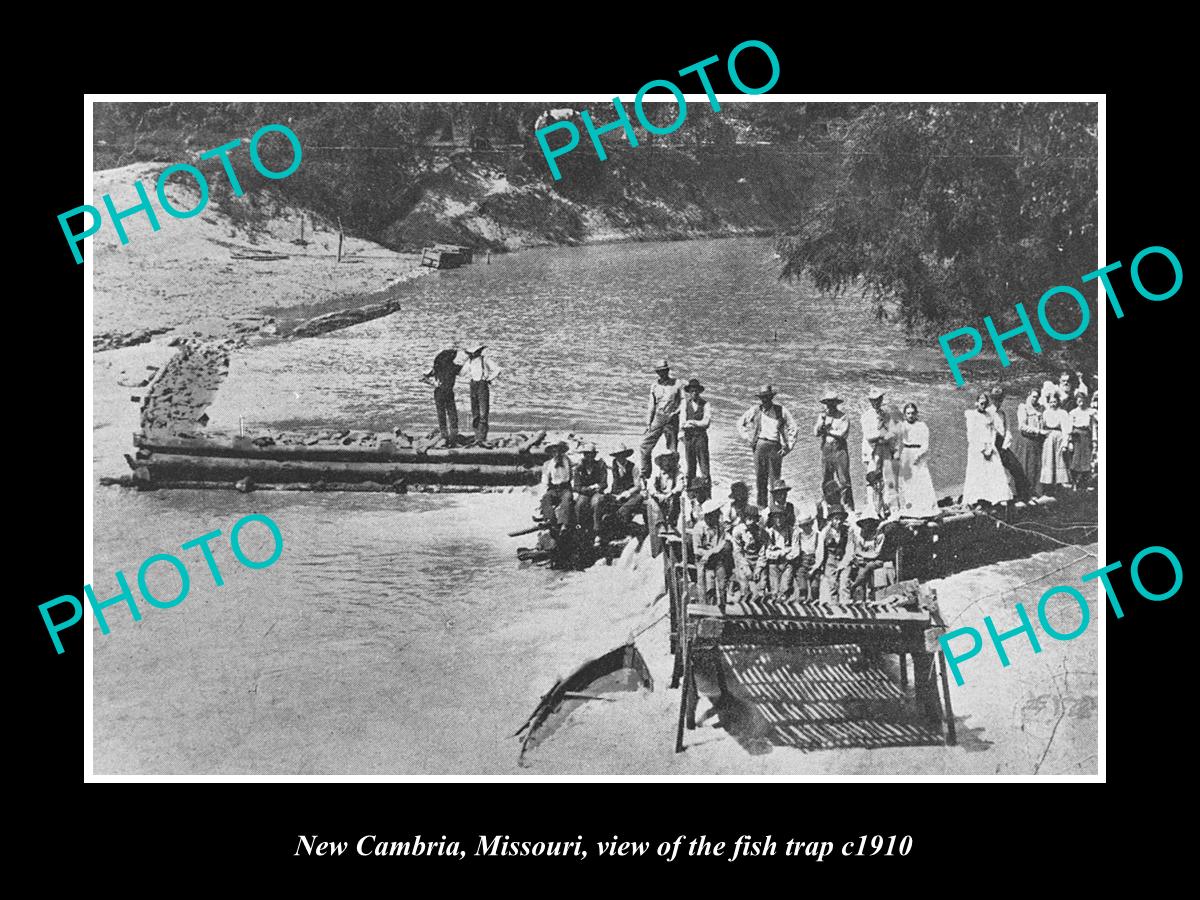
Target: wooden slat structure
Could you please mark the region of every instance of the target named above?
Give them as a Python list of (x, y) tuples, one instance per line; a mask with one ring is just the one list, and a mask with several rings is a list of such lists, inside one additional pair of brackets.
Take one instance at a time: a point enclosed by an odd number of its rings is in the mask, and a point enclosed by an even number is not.
[(438, 269), (447, 269), (456, 268), (473, 261), (473, 249), (461, 246), (440, 244), (423, 248), (420, 265)]
[[(727, 605), (724, 611), (703, 601), (699, 587), (691, 581), (696, 567), (685, 562), (686, 547), (676, 534), (664, 538), (664, 575), (671, 608), (671, 649), (676, 658), (671, 686), (681, 688), (675, 752), (683, 751), (685, 729), (695, 728), (696, 665), (705, 654), (711, 659), (732, 648), (799, 648), (801, 652), (819, 654), (830, 648), (851, 648), (868, 663), (857, 673), (839, 671), (839, 680), (799, 681), (779, 686), (760, 686), (750, 693), (766, 694), (767, 710), (782, 708), (777, 728), (786, 738), (789, 728), (796, 746), (896, 746), (928, 743), (928, 730), (915, 723), (879, 721), (846, 715), (845, 704), (853, 700), (858, 714), (870, 703), (896, 705), (909, 698), (908, 657), (912, 660), (913, 698), (922, 709), (935, 710), (946, 745), (954, 745), (956, 738), (945, 660), (936, 639), (945, 632), (934, 595), (913, 580), (889, 586), (867, 601), (845, 604), (750, 601)], [(868, 662), (884, 653), (898, 656), (900, 676), (899, 686)], [(934, 673), (935, 665), (940, 671), (941, 691)], [(880, 691), (883, 681), (892, 687)]]

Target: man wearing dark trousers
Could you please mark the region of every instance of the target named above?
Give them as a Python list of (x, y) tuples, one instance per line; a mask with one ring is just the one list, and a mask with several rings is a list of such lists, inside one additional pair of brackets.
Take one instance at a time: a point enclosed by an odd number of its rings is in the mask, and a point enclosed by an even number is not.
[(544, 521), (560, 527), (564, 534), (568, 534), (573, 524), (572, 467), (567, 454), (567, 445), (564, 441), (550, 444), (546, 449), (549, 457), (543, 466), (541, 485), (544, 492), (540, 504), (541, 515)]
[(597, 459), (598, 450), (595, 444), (589, 444), (584, 447), (582, 461), (573, 468), (572, 481), (572, 490), (575, 506), (575, 520), (581, 530), (581, 537), (586, 541), (591, 537), (598, 545), (600, 541), (601, 522), (608, 479), (607, 466)]
[(783, 407), (773, 401), (776, 392), (771, 384), (762, 387), (758, 393), (759, 404), (746, 410), (739, 423), (739, 433), (752, 447), (754, 455), (758, 506), (767, 508), (769, 487), (780, 478), (782, 459), (794, 447), (795, 425), (790, 413)]
[(684, 442), (687, 459), (687, 481), (689, 485), (693, 483), (698, 469), (705, 482), (711, 485), (708, 437), (708, 432), (711, 421), (711, 408), (701, 395), (705, 389), (702, 383), (693, 377), (684, 388), (688, 398), (684, 406), (684, 415), (682, 423)]
[(456, 348), (448, 348), (435, 356), (431, 370), (422, 379), (433, 384), (435, 405), (437, 413), (438, 425), (441, 435), (447, 446), (454, 446), (458, 439), (458, 417), (454, 391), (455, 382), (464, 360), (460, 358), (461, 351)]
[(486, 443), (489, 429), (490, 401), (490, 385), (499, 373), (499, 368), (491, 360), (484, 357), (483, 352), (487, 346), (482, 344), (476, 344), (467, 350), (467, 359), (461, 371), (470, 378), (470, 395), (472, 422), (476, 443), (481, 445)]
[(656, 362), (654, 370), (659, 379), (651, 386), (646, 420), (647, 425), (640, 449), (640, 473), (643, 481), (649, 481), (652, 473), (652, 455), (660, 437), (665, 435), (668, 452), (676, 450), (679, 424), (679, 411), (682, 404), (682, 388), (678, 380), (670, 377), (670, 366), (664, 357)]

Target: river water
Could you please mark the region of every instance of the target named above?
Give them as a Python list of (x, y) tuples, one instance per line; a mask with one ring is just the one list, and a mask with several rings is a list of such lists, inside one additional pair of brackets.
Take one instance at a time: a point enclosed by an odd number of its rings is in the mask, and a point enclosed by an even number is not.
[[(217, 528), (223, 532), (248, 512), (265, 512), (281, 526), (286, 549), (275, 567), (253, 572), (236, 565), (226, 544), (215, 549), (226, 585), (215, 587), (195, 549), (182, 554), (192, 571), (191, 595), (175, 609), (145, 609), (140, 623), (113, 606), (108, 637), (94, 631), (95, 764), (97, 773), (380, 773), (397, 774), (514, 773), (517, 747), (509, 738), (558, 674), (623, 639), (655, 613), (662, 568), (635, 560), (581, 574), (518, 568), (507, 532), (527, 525), (536, 499), (531, 491), (482, 495), (155, 492), (96, 488), (94, 585), (100, 598), (116, 594), (115, 569), (133, 578), (140, 561)], [(916, 401), (932, 430), (934, 483), (945, 494), (962, 482), (964, 388), (955, 390), (934, 341), (912, 342), (893, 326), (877, 324), (862, 299), (824, 297), (807, 286), (779, 283), (769, 240), (728, 240), (531, 250), (400, 285), (403, 312), (329, 335), (240, 351), (211, 411), (212, 428), (234, 429), (237, 423), (385, 428), (424, 432), (434, 423), (430, 390), (417, 382), (438, 349), (473, 338), (488, 344), (504, 371), (493, 392), (493, 430), (567, 429), (608, 442), (638, 433), (653, 359), (666, 354), (681, 377), (700, 376), (714, 405), (714, 476), (725, 480), (750, 474), (748, 451), (737, 441), (733, 422), (761, 382), (774, 382), (806, 432), (819, 408), (815, 398), (829, 385), (848, 397), (856, 449), (858, 401), (871, 384), (888, 391), (889, 402)], [(811, 499), (818, 475), (816, 443), (809, 438), (785, 461), (784, 473)], [(179, 582), (155, 568), (150, 589), (172, 598)], [(247, 554), (261, 560), (270, 548), (255, 546), (248, 529)], [(857, 494), (863, 473), (851, 452)]]
[[(769, 239), (743, 238), (705, 241), (603, 245), (522, 251), (398, 286), (394, 293), (406, 300), (402, 312), (319, 338), (281, 343), (238, 356), (210, 412), (211, 428), (236, 429), (241, 416), (248, 425), (366, 427), (424, 433), (435, 424), (431, 390), (418, 382), (437, 352), (457, 342), (484, 342), (504, 371), (493, 389), (491, 429), (499, 432), (546, 428), (598, 436), (639, 433), (655, 360), (666, 355), (680, 378), (700, 377), (715, 413), (711, 440), (716, 478), (748, 475), (749, 454), (736, 435), (736, 417), (753, 402), (757, 386), (770, 381), (807, 435), (822, 407), (816, 400), (827, 386), (839, 391), (853, 420), (852, 464), (857, 486), (862, 474), (857, 458), (857, 417), (869, 386), (884, 388), (890, 405), (916, 401), (933, 434), (932, 467), (936, 486), (947, 491), (961, 484), (964, 467), (964, 411), (970, 404), (969, 388), (955, 388), (935, 339), (907, 340), (900, 328), (876, 322), (868, 303), (855, 294), (835, 299), (806, 285), (780, 282)], [(784, 463), (784, 476), (809, 488), (819, 480), (817, 444), (810, 436)], [(468, 424), (466, 385), (458, 389), (461, 424)]]

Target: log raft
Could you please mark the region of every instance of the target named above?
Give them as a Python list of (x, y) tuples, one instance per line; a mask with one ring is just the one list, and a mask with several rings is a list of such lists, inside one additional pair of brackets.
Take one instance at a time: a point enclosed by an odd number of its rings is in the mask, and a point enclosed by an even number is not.
[(386, 439), (373, 446), (268, 444), (264, 447), (245, 438), (189, 438), (135, 434), (136, 457), (125, 456), (134, 473), (133, 484), (148, 489), (200, 484), (227, 485), (241, 483), (289, 489), (331, 489), (330, 485), (359, 485), (362, 490), (403, 490), (409, 485), (438, 485), (446, 488), (459, 487), (518, 486), (537, 484), (544, 456), (538, 447), (545, 432), (517, 445), (492, 448), (397, 447)]

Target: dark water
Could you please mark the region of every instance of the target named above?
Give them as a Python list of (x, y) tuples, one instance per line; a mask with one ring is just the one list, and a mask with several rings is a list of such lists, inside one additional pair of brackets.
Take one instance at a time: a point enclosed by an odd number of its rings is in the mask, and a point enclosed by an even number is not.
[[(402, 313), (322, 337), (259, 349), (238, 357), (211, 413), (214, 428), (237, 428), (239, 415), (249, 424), (391, 428), (423, 433), (434, 425), (431, 389), (418, 382), (437, 351), (456, 343), (483, 342), (504, 371), (493, 389), (492, 427), (496, 432), (545, 428), (602, 436), (639, 433), (654, 359), (667, 355), (679, 377), (699, 376), (715, 409), (712, 442), (716, 477), (734, 478), (748, 473), (748, 452), (736, 436), (735, 423), (761, 383), (772, 382), (807, 436), (820, 407), (816, 399), (827, 385), (847, 399), (842, 409), (852, 415), (852, 465), (859, 480), (857, 416), (871, 385), (885, 389), (889, 405), (916, 401), (933, 434), (931, 465), (937, 487), (948, 491), (961, 483), (964, 466), (964, 411), (970, 403), (970, 389), (956, 389), (934, 339), (911, 340), (897, 327), (876, 322), (867, 301), (854, 294), (834, 299), (803, 284), (780, 283), (769, 239), (721, 240), (532, 250), (416, 280), (397, 289), (406, 302)], [(817, 481), (816, 439), (806, 438), (784, 464), (785, 476), (809, 487)], [(461, 421), (467, 423), (468, 398), (465, 385), (458, 391)]]

